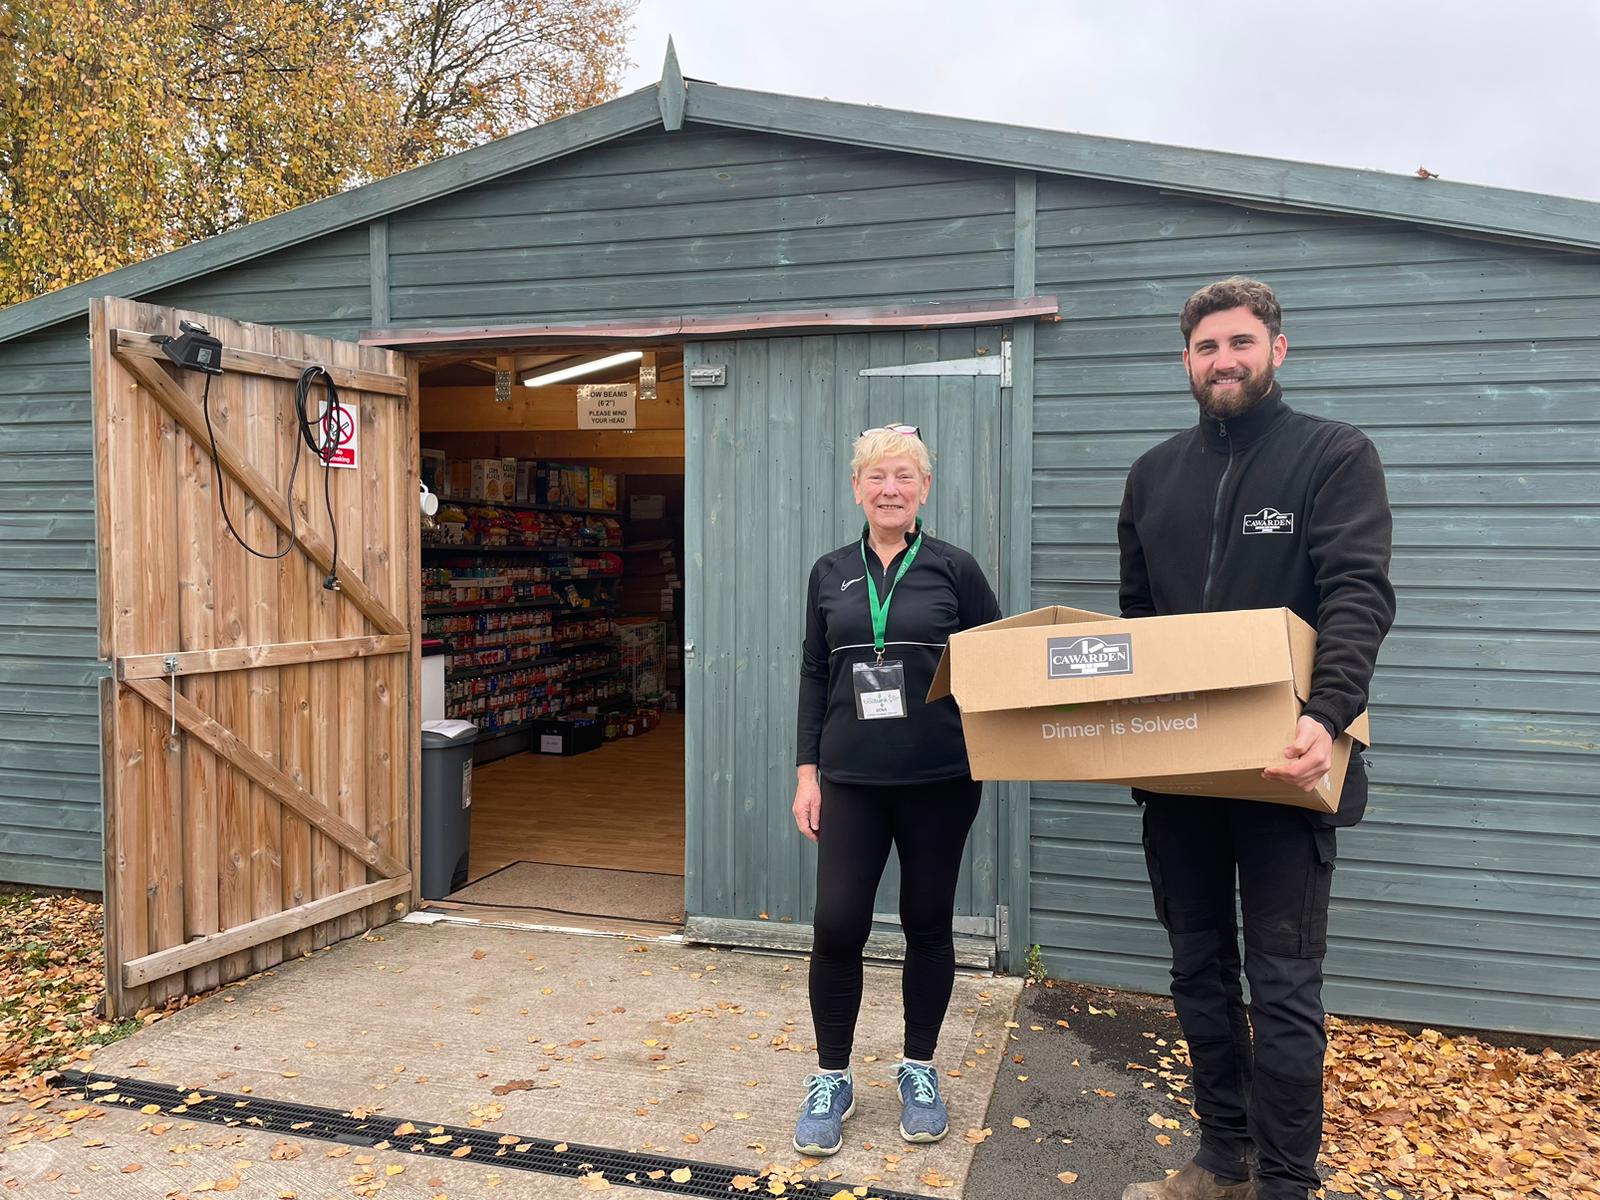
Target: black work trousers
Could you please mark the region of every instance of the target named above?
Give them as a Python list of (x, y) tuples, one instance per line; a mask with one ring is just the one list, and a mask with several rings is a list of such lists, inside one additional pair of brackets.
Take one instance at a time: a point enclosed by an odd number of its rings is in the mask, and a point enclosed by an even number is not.
[(849, 785), (822, 780), (818, 840), (817, 895), (808, 989), (822, 1070), (847, 1069), (863, 992), (863, 951), (871, 930), (874, 899), (892, 844), (898, 852), (901, 878), (899, 913), (907, 948), (902, 974), (905, 1033), (905, 1057), (931, 1061), (953, 988), (955, 965), (953, 926), (954, 900), (965, 843), (981, 802), (981, 784), (965, 777), (933, 783), (901, 786)]
[[(1172, 996), (1193, 1063), (1194, 1104), (1202, 1125), (1198, 1164), (1226, 1179), (1241, 1180), (1254, 1174), (1260, 1200), (1302, 1200), (1321, 1185), (1315, 1168), (1322, 1134), (1322, 1086), (1326, 1039), (1321, 991), (1330, 887), (1335, 857), (1335, 829), (1319, 826), (1308, 810), (1261, 802), (1137, 793), (1144, 802), (1144, 844), (1157, 914), (1168, 934), (1172, 952)], [(1248, 1015), (1243, 997), (1235, 882), (1244, 935), (1243, 969), (1251, 987)]]

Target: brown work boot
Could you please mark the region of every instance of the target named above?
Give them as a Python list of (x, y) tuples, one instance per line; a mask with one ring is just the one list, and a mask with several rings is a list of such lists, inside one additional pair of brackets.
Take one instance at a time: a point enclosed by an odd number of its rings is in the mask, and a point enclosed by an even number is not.
[(1191, 1161), (1175, 1174), (1161, 1181), (1129, 1184), (1122, 1194), (1122, 1200), (1256, 1200), (1256, 1190), (1251, 1180), (1233, 1183), (1227, 1182)]

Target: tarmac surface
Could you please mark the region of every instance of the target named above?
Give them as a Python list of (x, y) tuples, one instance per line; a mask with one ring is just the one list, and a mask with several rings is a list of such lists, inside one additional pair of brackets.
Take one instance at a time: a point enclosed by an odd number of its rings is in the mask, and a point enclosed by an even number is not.
[[(1026, 987), (1021, 998), (1006, 1060), (998, 1076), (984, 1124), (993, 1134), (979, 1146), (963, 1194), (970, 1200), (1051, 1198), (1055, 1200), (1118, 1200), (1129, 1182), (1160, 1179), (1188, 1161), (1199, 1146), (1181, 1030), (1168, 999), (1059, 983), (1049, 987)], [(1031, 1123), (1021, 1130), (1011, 1123), (1017, 1115)], [(1069, 1184), (1057, 1177), (1063, 1172), (1074, 1177)]]

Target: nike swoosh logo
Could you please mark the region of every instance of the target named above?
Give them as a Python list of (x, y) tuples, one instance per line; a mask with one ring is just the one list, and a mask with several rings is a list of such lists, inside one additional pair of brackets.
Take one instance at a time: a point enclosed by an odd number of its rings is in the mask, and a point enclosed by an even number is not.
[(865, 578), (865, 575), (853, 579), (841, 582), (840, 592), (842, 592), (848, 589), (852, 584), (860, 582)]

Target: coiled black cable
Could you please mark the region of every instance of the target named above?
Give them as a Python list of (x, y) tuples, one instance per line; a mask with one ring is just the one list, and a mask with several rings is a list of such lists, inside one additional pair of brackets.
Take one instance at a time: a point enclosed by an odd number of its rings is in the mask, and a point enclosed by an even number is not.
[[(341, 444), (337, 434), (347, 420), (354, 420), (340, 400), (335, 382), (325, 367), (313, 364), (302, 371), (296, 383), (295, 410), (300, 438), (296, 441), (285, 497), (289, 518), (288, 541), (275, 553), (265, 553), (249, 545), (235, 527), (227, 510), (224, 483), (214, 430), (209, 411), (209, 393), (212, 376), (207, 374), (202, 403), (216, 481), (218, 502), (228, 530), (245, 550), (256, 557), (271, 561), (284, 558), (295, 545), (295, 509), (293, 500), (302, 446), (308, 446), (324, 465), (324, 499), (332, 533), (331, 568), (322, 585), (329, 590), (341, 590), (338, 578), (338, 529), (331, 502), (331, 460)], [(319, 422), (310, 416), (310, 389), (316, 382), (321, 382), (328, 392), (329, 407), (324, 420)], [(320, 442), (317, 437), (319, 429), (323, 435)]]

